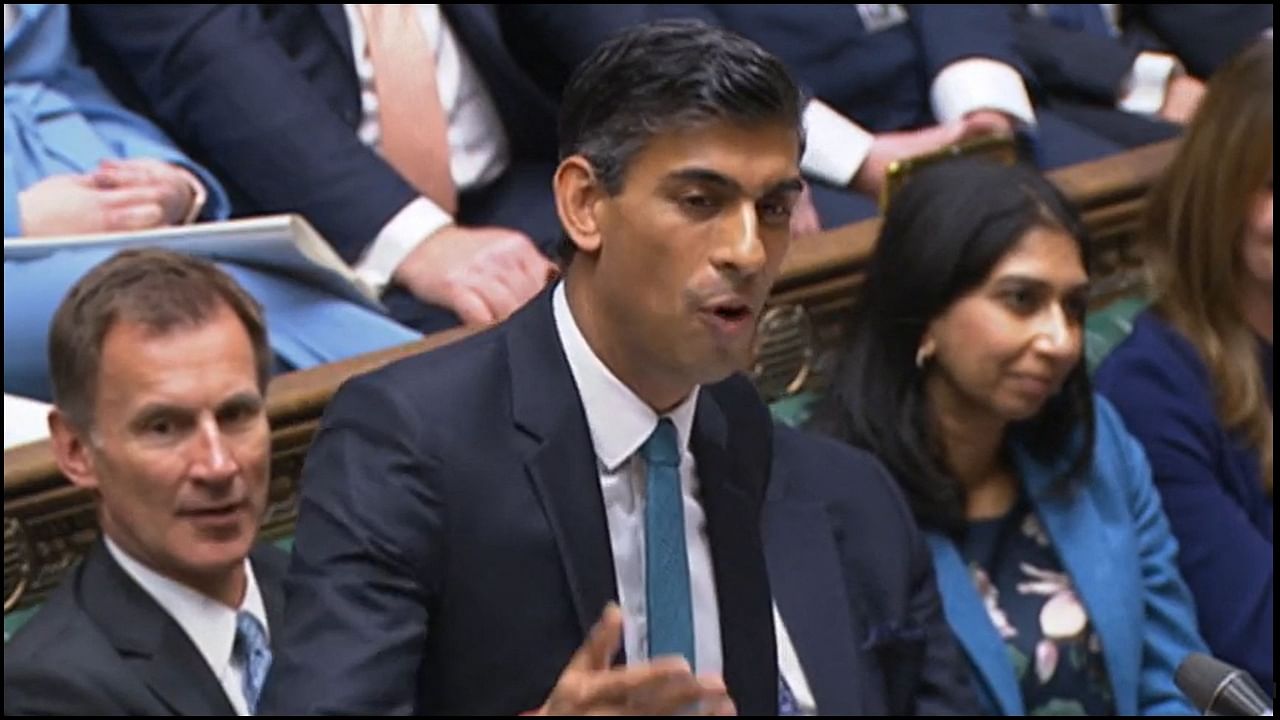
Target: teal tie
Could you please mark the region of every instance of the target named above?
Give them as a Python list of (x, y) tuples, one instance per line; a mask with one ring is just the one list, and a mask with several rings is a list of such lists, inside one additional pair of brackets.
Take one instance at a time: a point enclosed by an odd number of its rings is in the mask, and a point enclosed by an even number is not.
[(696, 668), (689, 571), (685, 536), (679, 464), (681, 455), (675, 428), (670, 420), (663, 418), (640, 450), (647, 466), (645, 525), (646, 537), (646, 584), (649, 657), (655, 658), (666, 655), (680, 655), (686, 658), (691, 668)]

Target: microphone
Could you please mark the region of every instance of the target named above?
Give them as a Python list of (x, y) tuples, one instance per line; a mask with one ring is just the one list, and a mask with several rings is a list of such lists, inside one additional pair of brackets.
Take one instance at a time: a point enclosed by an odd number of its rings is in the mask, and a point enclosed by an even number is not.
[(1175, 682), (1192, 703), (1207, 715), (1226, 716), (1273, 716), (1273, 704), (1270, 698), (1246, 672), (1212, 657), (1198, 653), (1192, 653), (1184, 660), (1176, 671)]

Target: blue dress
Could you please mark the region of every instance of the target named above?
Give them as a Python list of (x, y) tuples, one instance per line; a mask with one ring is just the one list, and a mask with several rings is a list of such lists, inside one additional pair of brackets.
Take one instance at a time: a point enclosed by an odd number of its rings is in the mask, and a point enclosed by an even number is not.
[(1029, 715), (1114, 715), (1115, 707), (1100, 640), (1069, 576), (1030, 504), (1023, 498), (1003, 517), (969, 523), (960, 547), (972, 578), (992, 622), (1004, 642)]

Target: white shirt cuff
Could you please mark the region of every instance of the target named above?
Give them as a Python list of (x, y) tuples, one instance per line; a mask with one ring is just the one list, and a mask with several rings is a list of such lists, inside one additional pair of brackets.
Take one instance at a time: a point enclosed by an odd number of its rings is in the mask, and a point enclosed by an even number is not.
[(1016, 69), (1004, 63), (987, 58), (968, 58), (951, 63), (936, 76), (931, 87), (931, 103), (935, 118), (941, 123), (956, 121), (973, 112), (980, 110), (992, 110), (1004, 113), (1028, 125), (1035, 125), (1035, 114), (1022, 78)]
[(356, 275), (380, 294), (391, 281), (393, 273), (402, 261), (428, 236), (453, 223), (453, 218), (440, 207), (423, 197), (419, 197), (405, 206), (382, 228), (355, 267)]
[(801, 161), (801, 169), (805, 174), (840, 187), (847, 187), (870, 152), (874, 136), (818, 99), (811, 99), (805, 108), (803, 119), (806, 130), (806, 148)]
[(1126, 89), (1117, 103), (1117, 108), (1130, 113), (1152, 115), (1158, 113), (1165, 103), (1169, 80), (1179, 68), (1178, 61), (1171, 54), (1143, 51), (1136, 59), (1126, 83)]

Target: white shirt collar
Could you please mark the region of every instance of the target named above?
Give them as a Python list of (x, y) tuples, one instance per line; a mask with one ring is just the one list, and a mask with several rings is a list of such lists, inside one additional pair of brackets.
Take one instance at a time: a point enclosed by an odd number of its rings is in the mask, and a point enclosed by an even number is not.
[(158, 573), (129, 555), (109, 538), (104, 535), (105, 545), (112, 556), (130, 577), (136, 582), (173, 618), (189, 637), (216, 676), (221, 678), (231, 665), (233, 647), (236, 634), (236, 618), (239, 611), (248, 611), (270, 633), (263, 602), (250, 561), (245, 558), (246, 578), (246, 589), (240, 608), (232, 608), (185, 585)]
[[(553, 309), (556, 328), (583, 405), (597, 458), (607, 472), (613, 472), (631, 457), (648, 438), (658, 424), (659, 416), (609, 369), (588, 344), (573, 316), (567, 301), (565, 286), (562, 281), (553, 292)], [(699, 391), (696, 386), (688, 397), (666, 415), (675, 425), (682, 454), (687, 449)]]

